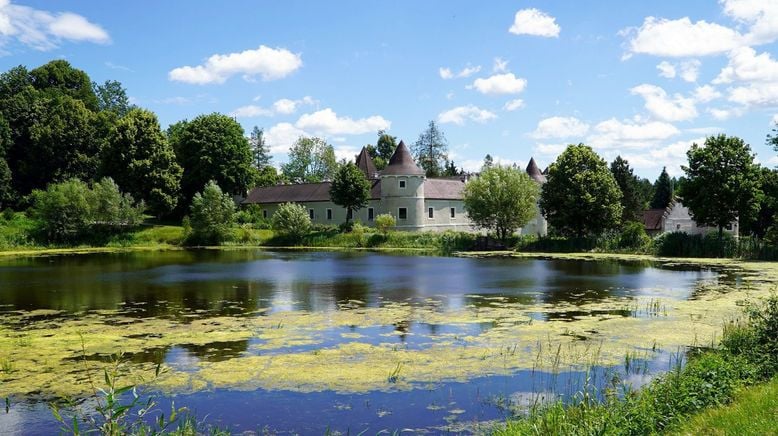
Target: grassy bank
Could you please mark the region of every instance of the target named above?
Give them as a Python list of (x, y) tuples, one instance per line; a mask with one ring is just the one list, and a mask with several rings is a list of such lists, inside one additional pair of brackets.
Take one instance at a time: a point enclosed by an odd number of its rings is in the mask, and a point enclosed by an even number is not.
[[(721, 343), (716, 349), (690, 351), (686, 365), (677, 364), (671, 370), (640, 390), (632, 391), (617, 385), (607, 391), (603, 401), (598, 400), (593, 392), (582, 391), (571, 404), (556, 403), (534, 407), (526, 417), (510, 420), (505, 427), (496, 431), (496, 435), (587, 435), (594, 434), (637, 435), (663, 433), (700, 434), (742, 434), (752, 428), (755, 434), (771, 434), (759, 431), (766, 428), (775, 433), (775, 380), (762, 385), (778, 374), (778, 296), (774, 295), (759, 305), (747, 307), (745, 321), (728, 325), (723, 332)], [(684, 424), (692, 416), (692, 420)]]

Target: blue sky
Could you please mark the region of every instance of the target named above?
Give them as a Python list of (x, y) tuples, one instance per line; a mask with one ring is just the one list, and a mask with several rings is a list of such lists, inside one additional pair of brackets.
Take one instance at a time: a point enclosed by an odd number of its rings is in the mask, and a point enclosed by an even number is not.
[(778, 115), (778, 0), (664, 1), (640, 2), (606, 1), (354, 1), (212, 2), (208, 1), (58, 2), (0, 0), (0, 70), (20, 64), (35, 67), (57, 57), (66, 59), (98, 81), (121, 80), (135, 103), (157, 112), (163, 126), (210, 111), (233, 114), (248, 132), (255, 125), (264, 128), (278, 164), (286, 159), (285, 152), (298, 135), (321, 135), (334, 145), (339, 157), (352, 157), (365, 143), (374, 143), (377, 129), (385, 129), (407, 143), (414, 142), (429, 120), (437, 120), (446, 135), (454, 162), (469, 169), (477, 169), (488, 152), (500, 161), (525, 164), (532, 155), (545, 167), (569, 143), (586, 142), (609, 161), (619, 153), (629, 159), (640, 175), (654, 179), (664, 165), (677, 176), (690, 143), (719, 132), (742, 137), (750, 144), (764, 165), (778, 165), (775, 153), (763, 144)]

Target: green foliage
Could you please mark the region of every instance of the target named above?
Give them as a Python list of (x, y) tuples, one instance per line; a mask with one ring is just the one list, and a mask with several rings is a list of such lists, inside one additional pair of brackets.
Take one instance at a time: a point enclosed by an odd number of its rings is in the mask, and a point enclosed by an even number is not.
[(74, 68), (65, 60), (59, 59), (51, 61), (46, 64), (34, 69), (29, 72), (30, 82), (35, 89), (43, 91), (46, 95), (53, 96), (68, 96), (74, 99), (81, 101), (86, 108), (91, 111), (98, 111), (98, 99), (94, 92), (90, 78), (84, 71)]
[(621, 192), (605, 161), (601, 158), (589, 147), (583, 144), (569, 146), (550, 166), (546, 183), (543, 187), (540, 202), (540, 206), (553, 230), (561, 235), (581, 237), (599, 234), (619, 226), (623, 209), (621, 203)]
[(251, 148), (253, 160), (253, 164), (256, 169), (261, 172), (267, 167), (269, 167), (272, 159), (268, 145), (266, 143), (264, 135), (264, 131), (256, 126), (255, 125), (251, 133), (249, 141)]
[(161, 130), (155, 114), (144, 109), (133, 109), (117, 121), (109, 136), (109, 143), (103, 158), (103, 173), (111, 175), (121, 187), (136, 198), (144, 200), (149, 207), (149, 211), (156, 216), (162, 216), (171, 212), (177, 203), (182, 170), (176, 161), (176, 156)]
[(638, 222), (629, 222), (625, 224), (619, 236), (618, 247), (624, 249), (631, 249), (641, 251), (649, 247), (652, 241), (646, 232), (643, 224)]
[(396, 226), (396, 219), (390, 214), (381, 214), (375, 217), (375, 228), (385, 236), (387, 236), (388, 232)]
[(252, 181), (252, 156), (249, 143), (240, 124), (229, 116), (215, 113), (207, 115), (201, 115), (190, 121), (182, 121), (170, 126), (168, 130), (168, 138), (175, 152), (179, 164), (183, 169), (181, 180), (181, 199), (178, 205), (178, 210), (186, 210), (195, 193), (201, 191), (209, 181), (215, 181), (226, 193), (244, 195)]
[(470, 218), (476, 226), (496, 233), (497, 237), (503, 241), (519, 228), (524, 226), (535, 216), (539, 191), (538, 185), (524, 172), (510, 167), (497, 165), (484, 169), (480, 176), (472, 180), (465, 185), (463, 196), (464, 206)]
[(281, 169), (284, 176), (293, 183), (316, 183), (328, 180), (332, 180), (338, 167), (333, 147), (322, 138), (314, 137), (300, 137), (290, 148), (289, 153), (288, 162), (283, 164)]
[(682, 166), (687, 178), (681, 187), (680, 195), (696, 222), (700, 225), (716, 226), (719, 230), (719, 235), (723, 234), (723, 228), (739, 217), (750, 220), (758, 211), (758, 201), (762, 193), (759, 186), (759, 171), (750, 148), (741, 138), (722, 135), (708, 137), (702, 147), (694, 143), (687, 153), (688, 166)]
[(259, 170), (254, 169), (253, 184), (254, 187), (263, 187), (272, 186), (279, 183), (281, 179), (275, 167), (271, 165), (268, 165)]
[(674, 196), (674, 185), (666, 170), (666, 167), (664, 167), (658, 178), (655, 182), (653, 188), (653, 196), (650, 203), (650, 207), (654, 209), (665, 209), (670, 203)]
[(418, 139), (412, 148), (414, 156), (420, 167), (425, 170), (427, 177), (436, 177), (441, 175), (444, 170), (444, 165), (447, 159), (448, 144), (444, 134), (439, 129), (435, 122), (430, 120), (427, 129), (420, 134)]
[[(757, 200), (757, 206), (758, 210), (756, 214), (739, 218), (739, 230), (741, 235), (751, 235), (760, 238), (765, 238), (771, 226), (775, 228), (776, 216), (776, 212), (778, 212), (778, 169), (759, 168), (759, 182), (761, 190), (763, 194)], [(774, 240), (777, 247), (778, 245), (778, 240)]]
[(295, 242), (301, 240), (301, 238), (309, 233), (311, 229), (311, 221), (307, 210), (301, 205), (294, 203), (286, 203), (279, 206), (272, 216), (272, 229)]
[(0, 207), (11, 200), (14, 192), (12, 186), (12, 176), (10, 168), (7, 163), (6, 157), (8, 150), (12, 147), (11, 130), (9, 124), (1, 114), (0, 116)]
[(633, 170), (629, 165), (628, 161), (621, 158), (621, 156), (617, 156), (610, 166), (610, 170), (622, 193), (622, 200), (621, 198), (622, 210), (621, 221), (624, 223), (641, 220), (646, 201), (643, 197), (640, 190), (638, 177), (634, 175)]
[(228, 240), (232, 234), (231, 230), (234, 222), (235, 205), (230, 195), (224, 193), (215, 181), (209, 181), (201, 193), (195, 193), (190, 209), (191, 234), (188, 242), (201, 245), (218, 245)]
[(379, 130), (378, 133), (378, 139), (375, 148), (375, 155), (371, 155), (377, 170), (381, 170), (385, 168), (397, 147), (397, 137), (390, 135), (383, 130)]
[(770, 378), (778, 374), (778, 294), (773, 294), (762, 303), (749, 305), (746, 310), (747, 320), (742, 324), (732, 324), (722, 339), (721, 346), (731, 354), (744, 356), (755, 368), (754, 374), (758, 379), (763, 380)]
[(350, 217), (351, 213), (367, 206), (370, 198), (370, 183), (360, 169), (353, 163), (349, 162), (348, 164), (340, 166), (333, 179), (329, 191), (330, 197), (333, 203), (346, 209), (346, 223), (350, 222)]
[(92, 185), (92, 213), (91, 218), (94, 224), (109, 227), (124, 227), (135, 226), (141, 222), (145, 206), (142, 201), (136, 204), (132, 196), (128, 193), (122, 193), (116, 183), (110, 178), (104, 178)]
[(126, 91), (120, 82), (113, 80), (107, 80), (101, 85), (93, 82), (93, 88), (97, 98), (98, 110), (103, 111), (110, 111), (121, 117), (125, 116), (133, 107), (130, 103)]

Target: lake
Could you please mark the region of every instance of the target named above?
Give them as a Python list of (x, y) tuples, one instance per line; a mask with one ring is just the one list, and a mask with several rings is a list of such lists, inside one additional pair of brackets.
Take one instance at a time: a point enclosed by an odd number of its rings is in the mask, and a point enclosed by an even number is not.
[[(10, 409), (0, 413), (0, 430), (12, 434), (48, 434), (58, 428), (46, 404), (56, 397), (84, 398), (90, 391), (89, 377), (101, 384), (103, 367), (122, 351), (122, 384), (155, 379), (146, 385), (166, 413), (172, 399), (210, 424), (238, 431), (311, 434), (408, 430), (433, 433), (478, 431), (540, 402), (566, 398), (585, 387), (598, 391), (615, 380), (638, 387), (683, 357), (686, 346), (711, 344), (736, 306), (738, 273), (633, 262), (498, 258), (485, 259), (360, 253), (244, 250), (198, 250), (26, 258), (0, 261), (0, 398), (9, 397)], [(154, 379), (156, 364), (165, 370)]]

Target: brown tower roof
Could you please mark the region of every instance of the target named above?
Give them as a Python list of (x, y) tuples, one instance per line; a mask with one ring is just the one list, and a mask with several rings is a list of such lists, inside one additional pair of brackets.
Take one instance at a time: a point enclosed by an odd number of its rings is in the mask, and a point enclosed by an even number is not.
[(546, 183), (546, 178), (540, 170), (535, 161), (534, 158), (531, 158), (528, 165), (526, 169), (527, 174), (534, 180), (537, 182), (542, 183)]
[(386, 168), (380, 173), (383, 175), (424, 175), (426, 172), (417, 166), (410, 152), (404, 142), (400, 141)]
[(372, 159), (368, 153), (366, 147), (363, 147), (359, 154), (356, 158), (356, 166), (361, 170), (368, 180), (376, 179), (378, 172), (376, 168)]

